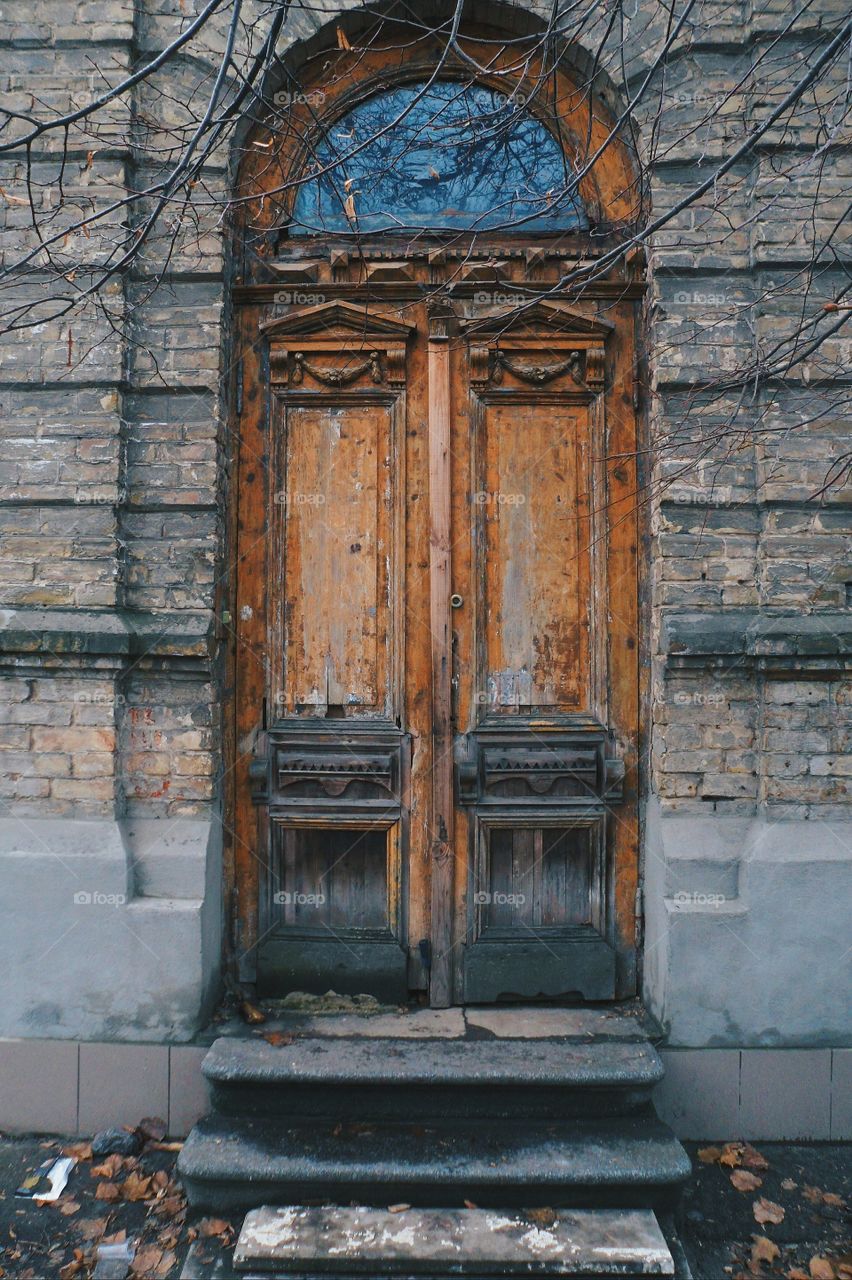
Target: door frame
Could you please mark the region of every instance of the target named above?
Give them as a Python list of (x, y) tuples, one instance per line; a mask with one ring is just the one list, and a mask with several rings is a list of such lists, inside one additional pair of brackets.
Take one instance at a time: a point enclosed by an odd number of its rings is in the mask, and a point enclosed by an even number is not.
[[(249, 146), (237, 187), (243, 201), (234, 220), (236, 282), (233, 286), (235, 353), (229, 398), (231, 457), (227, 546), (234, 549), (220, 605), (227, 650), (226, 697), (224, 701), (225, 783), (224, 810), (226, 899), (231, 920), (228, 963), (239, 981), (250, 983), (254, 980), (253, 952), (259, 903), (256, 878), (244, 873), (259, 853), (241, 846), (238, 831), (251, 805), (251, 767), (257, 744), (239, 715), (234, 697), (238, 684), (240, 703), (263, 703), (268, 655), (241, 641), (239, 659), (236, 630), (247, 609), (256, 616), (263, 612), (262, 574), (255, 573), (255, 592), (245, 591), (246, 574), (237, 600), (238, 537), (241, 525), (240, 492), (253, 470), (261, 466), (268, 447), (261, 401), (268, 387), (269, 361), (264, 338), (251, 331), (252, 316), (280, 290), (280, 277), (247, 254), (246, 224), (255, 219), (269, 243), (285, 200), (256, 200), (259, 165)], [(633, 164), (621, 143), (585, 179), (584, 197), (593, 208), (611, 210), (611, 229), (598, 252), (617, 244), (634, 211)], [(643, 264), (635, 255), (631, 267), (612, 271), (582, 287), (582, 302), (620, 310), (634, 351), (638, 351), (639, 302), (644, 295)], [(640, 867), (637, 825), (631, 870), (620, 876), (615, 895), (622, 936), (618, 988), (622, 996), (636, 991), (637, 946), (630, 957), (627, 937), (639, 944), (638, 896)], [(378, 85), (415, 79), (433, 65), (423, 52), (404, 67), (392, 67), (386, 50), (378, 49), (369, 54), (359, 53), (359, 80), (340, 91), (336, 100), (347, 108)], [(645, 429), (639, 403), (640, 365), (634, 358), (628, 380), (622, 375), (608, 398), (630, 408), (616, 423), (611, 454), (640, 459)], [(643, 786), (644, 705), (647, 695), (647, 676), (642, 662), (632, 691), (622, 690), (634, 710), (637, 759), (630, 764), (631, 792), (637, 823), (642, 821), (638, 800)], [(452, 929), (452, 855), (433, 854), (433, 914), (450, 903), (443, 933)], [(641, 614), (643, 559), (637, 552), (647, 535), (637, 517), (634, 535), (636, 573), (634, 645), (645, 645)], [(631, 506), (641, 512), (636, 479), (620, 480), (615, 469), (616, 510), (623, 510), (622, 525)], [(478, 235), (476, 248), (482, 258), (503, 248), (516, 257), (519, 240)], [(451, 1003), (454, 985), (450, 964), (441, 975), (433, 973), (433, 1004)], [(434, 530), (433, 581), (448, 583), (441, 528)], [(358, 287), (333, 279), (322, 286), (325, 296), (360, 302)], [(433, 321), (433, 376), (439, 379), (443, 338), (440, 307)], [(392, 236), (367, 238), (367, 248), (386, 258), (399, 255)], [(588, 235), (563, 236), (566, 256), (588, 252)], [(434, 593), (434, 622), (440, 629), (449, 625), (447, 606)], [(282, 157), (277, 172), (291, 174), (296, 160), (293, 151)], [(333, 256), (347, 251), (330, 238), (322, 248)], [(605, 129), (610, 116), (601, 106), (597, 126)], [(554, 74), (571, 86), (570, 74), (562, 68)], [(314, 283), (306, 274), (300, 285), (309, 293)], [(252, 133), (261, 142), (265, 127), (259, 124)], [(438, 781), (446, 801), (447, 776)], [(575, 294), (566, 293), (559, 300), (570, 305)], [(311, 85), (310, 73), (301, 73), (302, 84)], [(373, 286), (372, 305), (381, 307)], [(263, 546), (258, 540), (253, 553), (259, 555)], [(293, 282), (300, 284), (297, 261)], [(316, 255), (317, 244), (304, 246)], [(491, 79), (505, 89), (506, 80)], [(242, 564), (250, 568), (251, 554)]]

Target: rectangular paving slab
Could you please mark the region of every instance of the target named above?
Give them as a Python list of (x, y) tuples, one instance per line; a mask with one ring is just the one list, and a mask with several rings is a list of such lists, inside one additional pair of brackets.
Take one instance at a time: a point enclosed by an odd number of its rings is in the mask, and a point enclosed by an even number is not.
[(674, 1263), (653, 1211), (640, 1210), (537, 1211), (530, 1213), (484, 1209), (405, 1209), (398, 1212), (366, 1207), (287, 1207), (262, 1207), (247, 1214), (234, 1254), (235, 1267), (242, 1272), (274, 1272), (280, 1275), (321, 1274), (379, 1277), (399, 1275), (505, 1277), (528, 1276), (607, 1277), (674, 1276)]

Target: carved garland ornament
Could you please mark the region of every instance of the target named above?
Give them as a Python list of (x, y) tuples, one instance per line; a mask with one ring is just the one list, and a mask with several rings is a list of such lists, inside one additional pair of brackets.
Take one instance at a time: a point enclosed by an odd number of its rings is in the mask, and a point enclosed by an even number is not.
[(526, 365), (510, 358), (504, 350), (498, 348), (492, 352), (489, 375), (491, 382), (499, 384), (502, 380), (504, 369), (520, 380), (537, 385), (543, 385), (569, 372), (575, 382), (582, 384), (581, 371), (582, 353), (578, 350), (571, 351), (565, 360), (550, 364), (534, 364)]
[(378, 350), (371, 350), (364, 362), (339, 369), (322, 369), (306, 358), (303, 352), (298, 351), (293, 354), (293, 362), (290, 374), (290, 384), (297, 385), (303, 382), (305, 372), (324, 385), (336, 387), (348, 385), (369, 372), (373, 384), (380, 384), (386, 379)]
[(587, 391), (597, 391), (602, 388), (604, 379), (604, 348), (571, 349), (561, 360), (545, 363), (521, 361), (500, 347), (473, 344), (470, 349), (471, 380), (474, 386), (483, 387), (502, 384), (505, 372), (533, 386), (544, 386), (565, 375), (569, 376), (578, 388)]

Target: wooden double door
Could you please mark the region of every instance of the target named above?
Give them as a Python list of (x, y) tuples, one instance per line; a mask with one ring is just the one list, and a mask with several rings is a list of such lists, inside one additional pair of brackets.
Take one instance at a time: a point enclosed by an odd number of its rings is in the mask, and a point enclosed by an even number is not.
[(540, 284), (527, 293), (529, 254), (494, 266), (448, 264), (460, 282), (450, 294), (433, 288), (441, 256), (331, 262), (322, 255), (279, 268), (289, 288), (250, 288), (238, 299), (242, 348), (238, 434), (234, 812), (235, 944), (242, 974), (267, 995), (334, 990), (395, 1001), (422, 992), (437, 1006), (463, 1001), (609, 999), (634, 991), (637, 866), (638, 631), (633, 302), (571, 303)]

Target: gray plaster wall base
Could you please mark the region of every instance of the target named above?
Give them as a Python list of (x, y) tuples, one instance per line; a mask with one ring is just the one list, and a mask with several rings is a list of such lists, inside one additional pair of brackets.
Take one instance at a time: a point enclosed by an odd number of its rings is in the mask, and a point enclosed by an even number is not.
[(852, 1045), (852, 1010), (848, 998), (852, 973), (852, 955), (846, 947), (852, 852), (852, 821), (772, 821), (768, 819), (664, 814), (655, 800), (648, 805), (644, 889), (645, 928), (644, 1000), (666, 1030), (668, 1045), (683, 1047), (836, 1047)]
[[(189, 1040), (208, 1013), (218, 980), (221, 931), (219, 824), (215, 821), (170, 822), (136, 824), (130, 836), (119, 822), (5, 818), (0, 821), (0, 960), (7, 984), (0, 1012), (0, 1036), (129, 1041)], [(151, 896), (137, 891), (144, 886), (168, 890), (170, 896)], [(175, 867), (165, 869), (170, 849), (175, 856)]]

